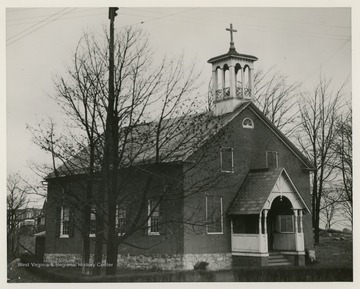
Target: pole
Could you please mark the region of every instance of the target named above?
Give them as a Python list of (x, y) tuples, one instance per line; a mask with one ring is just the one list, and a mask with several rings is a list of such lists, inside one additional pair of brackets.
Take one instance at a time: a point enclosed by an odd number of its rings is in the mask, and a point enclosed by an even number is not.
[(106, 275), (112, 275), (116, 274), (117, 264), (117, 241), (115, 231), (116, 205), (117, 170), (118, 168), (118, 127), (117, 112), (114, 87), (114, 21), (118, 8), (114, 7), (110, 7), (109, 10), (110, 28), (109, 51), (109, 96), (107, 112), (105, 138), (104, 161), (105, 166), (104, 170), (105, 192), (107, 193), (108, 211), (108, 219), (107, 250), (107, 263), (112, 265), (106, 268)]

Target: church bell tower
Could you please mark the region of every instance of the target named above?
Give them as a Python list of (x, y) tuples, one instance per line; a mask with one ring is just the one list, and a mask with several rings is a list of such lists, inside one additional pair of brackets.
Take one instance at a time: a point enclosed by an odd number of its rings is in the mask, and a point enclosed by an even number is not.
[(210, 93), (212, 100), (212, 110), (216, 116), (232, 112), (242, 103), (246, 101), (251, 101), (253, 96), (253, 76), (254, 62), (259, 58), (249, 55), (241, 54), (236, 51), (233, 39), (233, 32), (238, 32), (233, 28), (231, 23), (229, 28), (225, 30), (230, 32), (230, 47), (227, 53), (212, 58), (208, 60), (208, 63), (212, 64), (212, 84)]

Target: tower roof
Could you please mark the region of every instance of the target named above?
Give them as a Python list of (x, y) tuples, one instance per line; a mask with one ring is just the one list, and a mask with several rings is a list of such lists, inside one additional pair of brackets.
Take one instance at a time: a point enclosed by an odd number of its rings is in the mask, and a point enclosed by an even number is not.
[(232, 57), (237, 58), (248, 59), (246, 60), (257, 61), (258, 59), (258, 58), (254, 56), (245, 54), (241, 54), (236, 51), (235, 48), (230, 48), (228, 52), (225, 54), (220, 55), (212, 58), (208, 60), (208, 63), (212, 63), (210, 64)]

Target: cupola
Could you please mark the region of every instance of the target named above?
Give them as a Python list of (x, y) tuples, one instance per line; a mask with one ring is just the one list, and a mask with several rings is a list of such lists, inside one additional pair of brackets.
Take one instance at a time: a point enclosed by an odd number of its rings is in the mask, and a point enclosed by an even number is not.
[(229, 28), (225, 30), (230, 32), (230, 38), (231, 38), (229, 51), (225, 54), (214, 57), (208, 60), (208, 63), (212, 64), (212, 78), (210, 90), (212, 105), (212, 109), (215, 115), (222, 115), (234, 111), (243, 101), (251, 101), (253, 96), (253, 75), (254, 63), (258, 58), (251, 55), (241, 54), (236, 51), (233, 39), (233, 32), (238, 32), (233, 28), (231, 23)]

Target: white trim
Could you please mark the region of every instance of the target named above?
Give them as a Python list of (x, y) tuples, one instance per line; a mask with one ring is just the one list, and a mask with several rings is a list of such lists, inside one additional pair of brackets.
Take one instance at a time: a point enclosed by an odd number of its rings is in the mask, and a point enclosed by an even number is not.
[[(220, 147), (220, 162), (221, 172), (230, 173), (234, 173), (234, 152), (233, 147)], [(223, 149), (230, 149), (231, 151), (231, 171), (227, 170), (223, 170), (223, 160), (222, 155)]]
[[(160, 218), (160, 209), (159, 204), (156, 209), (155, 209), (151, 215), (151, 202), (154, 201), (155, 203), (155, 200), (148, 200), (148, 226), (147, 235), (153, 236), (156, 235), (160, 235), (160, 231), (151, 232), (151, 221), (153, 213), (157, 211), (158, 209), (159, 217), (157, 218)], [(158, 225), (159, 227), (159, 224)], [(159, 231), (159, 228), (158, 229)]]
[[(244, 237), (250, 237), (259, 236), (259, 234), (257, 233), (251, 233), (253, 234), (247, 233), (233, 233), (232, 232), (233, 236)], [(262, 235), (264, 235), (263, 233)]]
[[(59, 238), (69, 238), (69, 233), (67, 234), (63, 234), (64, 224), (63, 225), (64, 220), (64, 206), (61, 206), (60, 219), (60, 227)], [(68, 210), (69, 218), (68, 222), (70, 222), (70, 209), (69, 207), (65, 207)], [(70, 230), (70, 226), (69, 224), (69, 228)]]
[(269, 255), (269, 253), (255, 253), (239, 252), (233, 251), (231, 254), (234, 256), (241, 256), (258, 257), (268, 257)]
[(268, 197), (262, 209), (268, 209), (270, 210), (272, 203), (277, 196), (281, 196), (287, 197), (292, 204), (293, 208), (296, 203), (292, 202), (295, 200), (290, 196), (293, 194), (293, 195), (299, 197), (295, 199), (300, 199), (299, 205), (303, 206), (295, 209), (300, 209), (305, 210), (309, 213), (311, 212), (308, 207), (301, 195), (292, 181), (285, 169), (286, 168), (283, 168), (280, 173), (278, 179), (280, 178), (283, 173), (285, 173), (286, 178), (290, 183), (294, 190), (293, 192), (274, 192), (274, 188), (275, 188), (278, 181), (278, 180), (277, 180)]
[[(246, 129), (254, 129), (254, 122), (251, 118), (247, 117), (245, 117), (242, 122), (242, 127)], [(251, 121), (251, 125), (246, 125), (244, 124), (246, 120), (250, 120)]]
[(281, 254), (286, 255), (305, 255), (305, 251), (280, 251)]
[(305, 207), (309, 214), (311, 212), (307, 206), (306, 202), (304, 200), (301, 195), (298, 191), (296, 187), (289, 176), (286, 170), (285, 169), (284, 167), (281, 173), (283, 173), (284, 172), (288, 180), (291, 184), (295, 190), (295, 191), (301, 200)]

